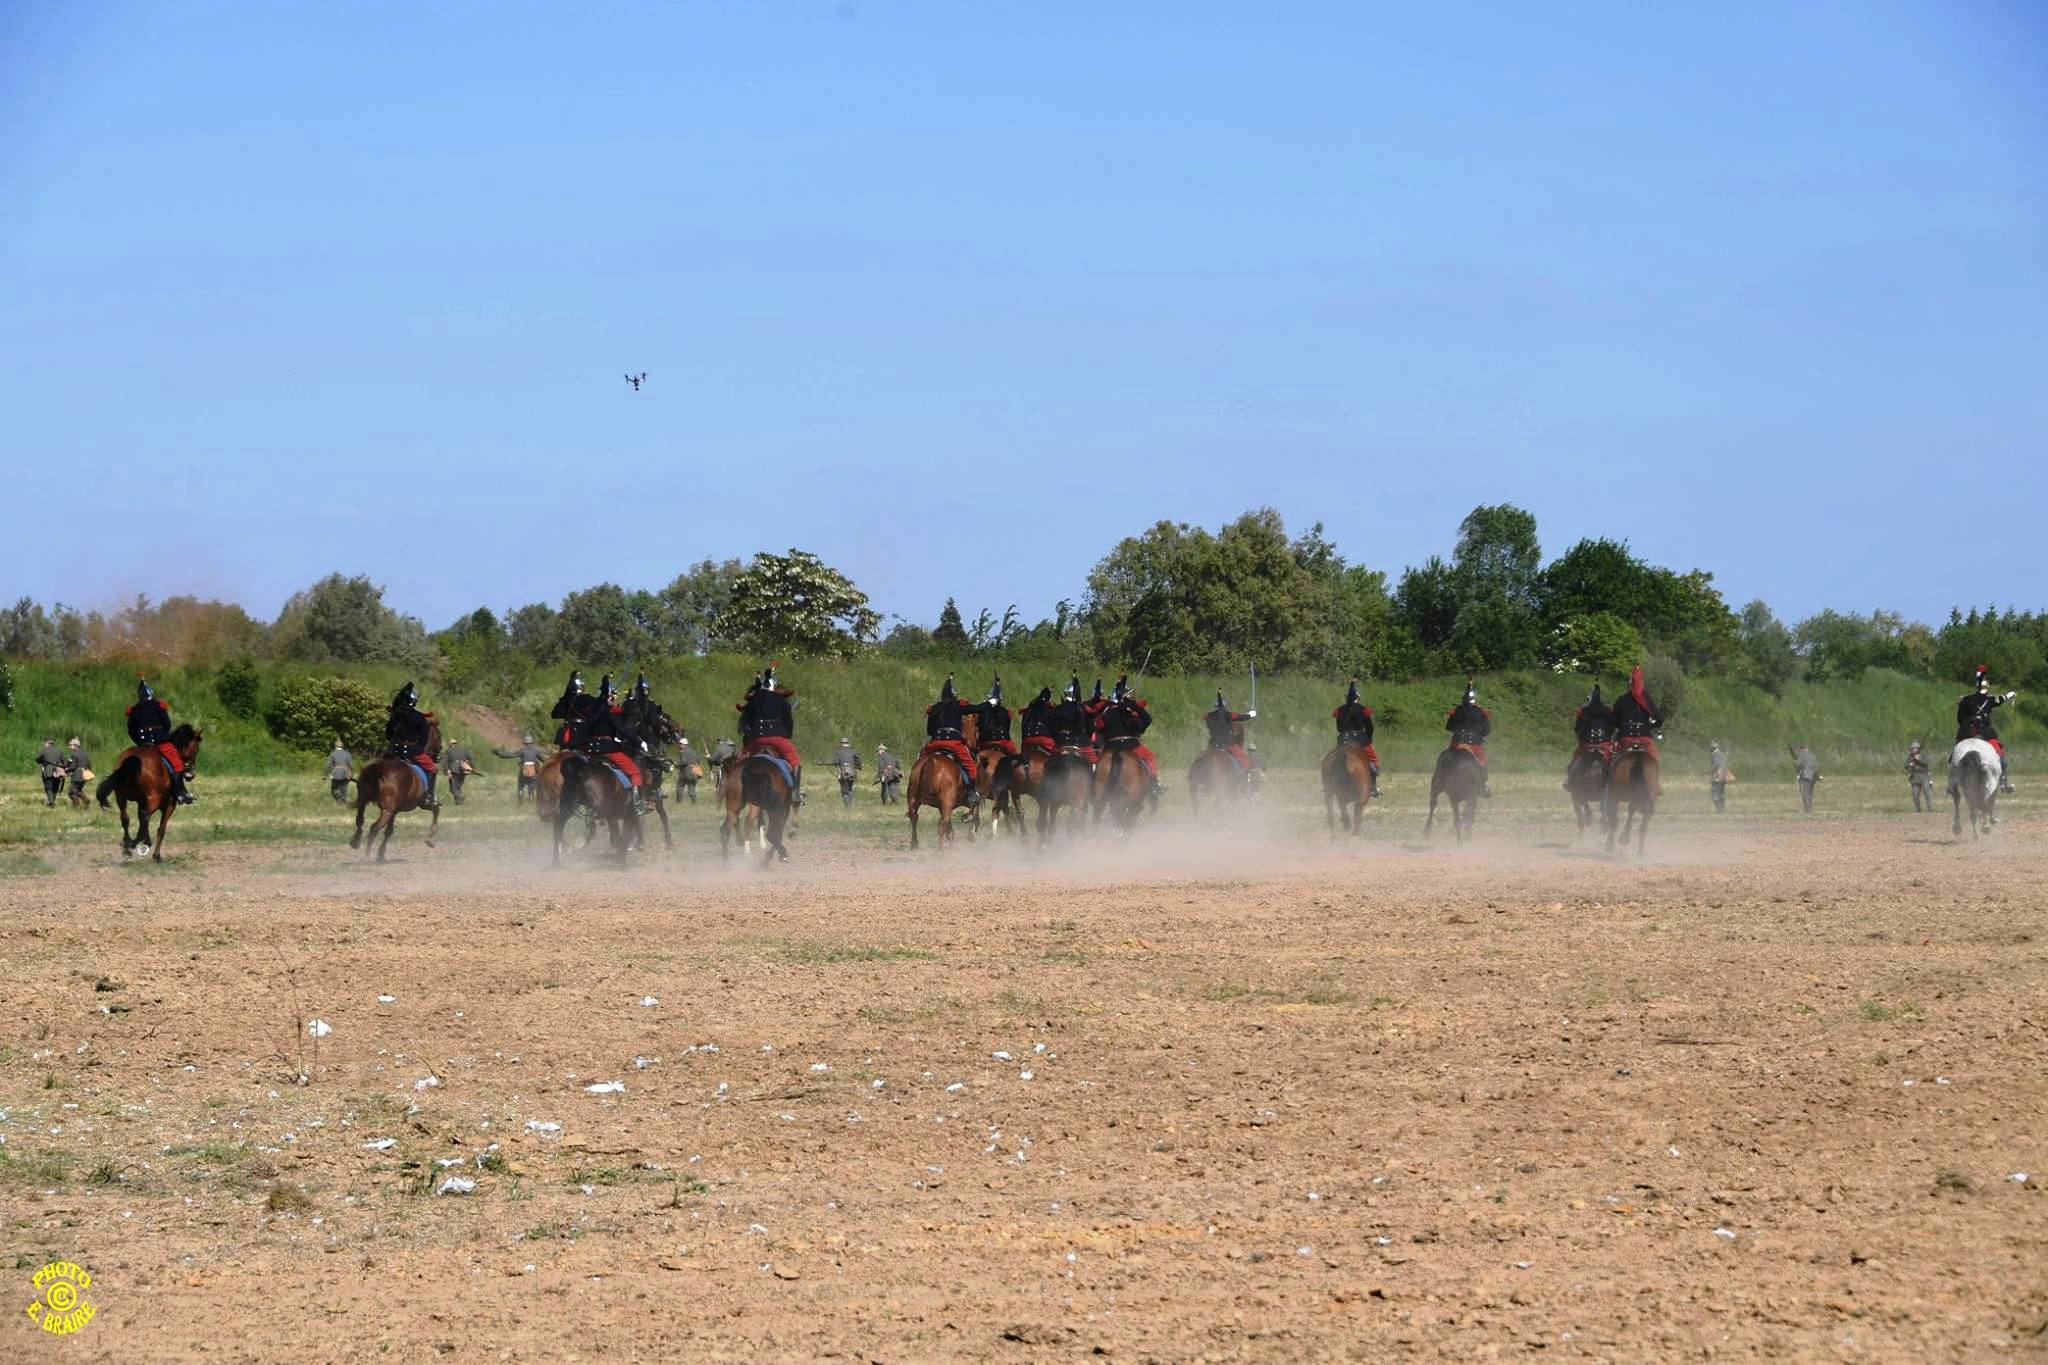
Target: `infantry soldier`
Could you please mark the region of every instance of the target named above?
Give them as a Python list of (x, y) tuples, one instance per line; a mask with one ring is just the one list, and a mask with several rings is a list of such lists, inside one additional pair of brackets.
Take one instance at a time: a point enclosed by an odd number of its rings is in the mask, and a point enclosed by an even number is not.
[(714, 779), (714, 791), (722, 791), (723, 777), (726, 765), (737, 755), (738, 751), (733, 741), (728, 737), (720, 737), (710, 754), (709, 762)]
[(2000, 760), (2000, 792), (2010, 793), (2015, 790), (2010, 780), (2010, 760), (1991, 720), (1992, 711), (1999, 706), (2014, 700), (2018, 694), (2012, 690), (2000, 695), (1990, 691), (1987, 666), (1980, 664), (1976, 671), (1974, 691), (1958, 699), (1956, 743), (1972, 738), (1982, 739), (1997, 752)]
[(46, 737), (35, 761), (40, 770), (48, 807), (54, 807), (63, 784), (64, 770), (64, 757), (53, 737)]
[(1821, 777), (1819, 761), (1806, 744), (1800, 744), (1794, 752), (1795, 776), (1798, 783), (1803, 812), (1810, 813), (1813, 807), (1814, 789)]
[(847, 737), (842, 737), (830, 760), (837, 773), (843, 806), (850, 807), (853, 803), (853, 789), (863, 765), (861, 758)]
[(81, 739), (74, 736), (67, 743), (66, 769), (69, 779), (69, 800), (76, 806), (85, 806), (87, 802), (85, 791), (86, 785), (92, 776), (90, 758), (83, 748)]
[(885, 804), (893, 803), (897, 798), (897, 788), (902, 780), (903, 772), (900, 760), (884, 744), (877, 747), (877, 784), (880, 789), (880, 799)]
[(445, 745), (441, 760), (448, 773), (452, 799), (459, 804), (464, 800), (463, 788), (466, 777), (475, 771), (472, 752), (461, 741), (451, 741)]
[(678, 787), (692, 805), (696, 800), (696, 787), (701, 778), (703, 760), (692, 745), (687, 734), (678, 733), (677, 777)]
[(1725, 789), (1730, 778), (1725, 749), (1717, 740), (1710, 746), (1709, 763), (1710, 791), (1716, 813), (1725, 813)]
[(518, 765), (515, 792), (515, 805), (534, 793), (537, 787), (538, 769), (545, 760), (545, 756), (535, 741), (535, 737), (530, 732), (523, 735), (521, 745), (514, 749), (493, 748), (495, 756), (515, 760)]
[(1910, 745), (1906, 760), (1906, 768), (1915, 812), (1932, 812), (1934, 808), (1934, 796), (1930, 766), (1925, 756), (1922, 741), (1916, 739)]
[(337, 736), (333, 747), (326, 759), (325, 775), (330, 785), (330, 797), (337, 803), (346, 803), (349, 779), (353, 776), (353, 756)]

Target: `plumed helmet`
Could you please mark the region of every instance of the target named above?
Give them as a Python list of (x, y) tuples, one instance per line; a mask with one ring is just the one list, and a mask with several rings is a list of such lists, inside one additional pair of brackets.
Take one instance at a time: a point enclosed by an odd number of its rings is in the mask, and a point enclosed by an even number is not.
[(1228, 707), (1224, 695), (1220, 689), (1216, 693), (1216, 705), (1215, 709), (1219, 711), (1227, 711)]
[(645, 700), (649, 697), (649, 684), (643, 672), (636, 676), (636, 682), (633, 689), (633, 695), (637, 698)]
[(1599, 707), (1603, 705), (1603, 701), (1600, 686), (1596, 681), (1589, 693), (1585, 704), (1590, 707)]
[(1000, 705), (1002, 683), (999, 673), (994, 675), (988, 699), (993, 704)]
[(1098, 675), (1094, 682), (1091, 700), (1101, 700), (1103, 696), (1102, 683), (1101, 679)]
[(616, 690), (611, 676), (607, 673), (601, 676), (597, 691), (598, 696), (600, 700), (608, 700), (615, 695)]
[(1980, 663), (1975, 670), (1975, 687), (1977, 692), (1982, 693), (1988, 692), (1990, 688), (1988, 677), (1988, 666)]
[(566, 689), (569, 694), (578, 695), (582, 693), (584, 685), (583, 678), (580, 670), (574, 670), (571, 675)]
[(1477, 704), (1476, 680), (1468, 678), (1468, 683), (1463, 696), (1463, 702), (1467, 704)]
[(1123, 701), (1128, 695), (1127, 675), (1120, 674), (1115, 682), (1112, 693), (1112, 699), (1119, 702)]
[(408, 681), (396, 694), (391, 705), (393, 709), (407, 708), (416, 706), (418, 698), (416, 687), (412, 681)]
[(1047, 687), (1042, 687), (1035, 700), (1040, 703), (1047, 703), (1051, 701), (1052, 695), (1051, 687)]
[(137, 704), (145, 703), (154, 700), (154, 694), (146, 679), (138, 676), (137, 697)]
[(948, 702), (956, 699), (953, 676), (949, 673), (943, 682), (939, 698), (940, 702)]
[(762, 674), (762, 686), (766, 689), (772, 691), (778, 686), (775, 674), (776, 664), (771, 660)]
[(1077, 675), (1073, 675), (1063, 694), (1065, 699), (1078, 701), (1080, 697), (1080, 686)]
[(1356, 679), (1352, 679), (1349, 683), (1345, 699), (1346, 704), (1355, 704), (1359, 702), (1360, 696), (1358, 685)]

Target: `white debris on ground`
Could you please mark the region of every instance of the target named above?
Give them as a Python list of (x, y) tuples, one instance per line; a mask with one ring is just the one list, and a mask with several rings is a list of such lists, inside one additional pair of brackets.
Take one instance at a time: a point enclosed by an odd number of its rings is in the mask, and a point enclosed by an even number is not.
[(319, 1019), (314, 1019), (308, 1022), (307, 1031), (310, 1036), (317, 1038), (328, 1036), (332, 1031), (332, 1027), (326, 1021)]
[(624, 1093), (625, 1089), (623, 1081), (619, 1080), (593, 1083), (584, 1087), (585, 1093), (596, 1094)]
[(524, 1126), (527, 1131), (546, 1134), (561, 1132), (561, 1124), (557, 1122), (533, 1120), (528, 1120)]
[(639, 1003), (643, 1007), (648, 1008), (657, 1007), (660, 1003), (659, 999), (650, 995), (642, 997)]
[(829, 1063), (823, 1062), (816, 1062), (811, 1064), (809, 1069), (813, 1073), (825, 1073), (831, 1070)]
[(388, 1004), (395, 1003), (397, 998), (393, 995), (389, 994), (380, 994), (377, 998), (377, 1002), (381, 1004)]
[(451, 1175), (445, 1179), (436, 1191), (437, 1195), (460, 1194), (469, 1194), (474, 1192), (478, 1184), (473, 1178)]
[(387, 1151), (396, 1146), (396, 1139), (386, 1137), (373, 1139), (364, 1142), (360, 1145), (366, 1149), (378, 1151)]
[(1732, 1230), (1724, 1226), (1714, 1228), (1714, 1235), (1729, 1240), (1736, 1240), (1737, 1234)]
[(437, 1076), (430, 1075), (415, 1081), (413, 1087), (416, 1091), (438, 1087), (441, 1083)]

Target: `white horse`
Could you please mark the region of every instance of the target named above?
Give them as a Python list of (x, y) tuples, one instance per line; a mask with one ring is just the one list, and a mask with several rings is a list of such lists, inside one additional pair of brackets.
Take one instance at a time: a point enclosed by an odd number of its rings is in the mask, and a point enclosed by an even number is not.
[(1995, 806), (2002, 774), (2002, 763), (1998, 752), (1986, 741), (1975, 737), (1957, 742), (1952, 750), (1949, 761), (1948, 793), (1954, 802), (1953, 834), (1959, 837), (1962, 831), (1962, 807), (1966, 799), (1969, 806), (1973, 839), (1991, 831), (1995, 821)]

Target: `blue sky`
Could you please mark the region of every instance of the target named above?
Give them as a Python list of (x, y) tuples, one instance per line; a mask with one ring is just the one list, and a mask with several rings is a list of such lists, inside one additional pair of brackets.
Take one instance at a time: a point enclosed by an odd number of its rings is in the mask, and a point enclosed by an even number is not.
[(802, 545), (846, 569), (884, 611), (930, 621), (943, 598), (1044, 615), (1115, 539), (1162, 517), (1212, 524), (1264, 503), (1390, 573), (1445, 549), (1475, 502), (1511, 500), (1535, 510), (1550, 554), (1584, 534), (1623, 535), (1654, 562), (1712, 569), (1733, 603), (1762, 595), (1790, 619), (1827, 605), (1941, 617), (1953, 601), (2048, 604), (2034, 528), (2048, 485), (2048, 11), (2025, 0), (1722, 6), (747, 0), (661, 4), (109, 4), (0, 3), (0, 442), (16, 513), (0, 591), (99, 606), (137, 591), (232, 596), (262, 614), (327, 570), (369, 573), (433, 627), (474, 605), (546, 600), (601, 579), (657, 587), (694, 559)]

